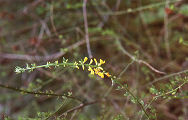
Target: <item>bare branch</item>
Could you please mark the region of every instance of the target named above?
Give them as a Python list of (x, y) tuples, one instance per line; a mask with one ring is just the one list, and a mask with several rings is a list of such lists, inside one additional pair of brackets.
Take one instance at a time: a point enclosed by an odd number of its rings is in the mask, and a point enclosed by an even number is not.
[[(169, 40), (169, 33), (168, 26), (169, 22), (168, 15), (169, 14), (165, 13), (164, 18), (164, 28), (165, 32), (164, 37), (165, 45), (167, 57), (170, 59), (171, 58), (171, 54)], [(168, 8), (169, 6), (169, 0), (166, 0), (166, 2), (165, 7)]]
[(87, 0), (84, 0), (83, 5), (83, 10), (84, 22), (85, 32), (85, 36), (87, 48), (88, 54), (90, 59), (91, 57), (92, 59), (92, 53), (91, 52), (89, 39), (88, 26), (87, 16), (87, 12), (86, 8)]
[[(59, 52), (58, 52), (48, 56), (34, 56), (28, 55), (12, 54), (0, 54), (0, 58), (9, 59), (23, 60), (32, 61), (32, 62), (35, 61), (45, 61), (54, 60), (59, 58), (65, 54), (66, 52), (61, 51)], [(81, 45), (85, 43), (85, 40), (81, 40), (83, 41), (80, 41), (74, 44), (69, 46), (69, 47), (66, 48), (68, 51), (76, 48)]]
[(153, 71), (159, 74), (167, 74), (164, 72), (162, 72), (156, 69), (148, 63), (146, 61), (140, 60), (136, 58), (124, 49), (119, 40), (117, 40), (118, 46), (119, 48), (120, 46), (121, 51), (126, 55), (136, 62), (140, 64), (141, 63), (145, 65), (151, 69)]

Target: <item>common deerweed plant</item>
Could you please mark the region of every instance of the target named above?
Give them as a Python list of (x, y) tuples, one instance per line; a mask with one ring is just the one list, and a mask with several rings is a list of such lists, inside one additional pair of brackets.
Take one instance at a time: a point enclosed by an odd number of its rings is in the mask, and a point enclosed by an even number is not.
[[(147, 113), (144, 107), (144, 101), (138, 98), (128, 89), (128, 85), (127, 84), (123, 84), (118, 81), (119, 78), (115, 77), (117, 76), (112, 76), (112, 75), (108, 73), (110, 72), (106, 72), (102, 66), (104, 63), (105, 65), (105, 61), (101, 59), (98, 62), (96, 58), (88, 60), (88, 58), (86, 57), (84, 58), (77, 62), (78, 61), (73, 62), (69, 62), (68, 59), (63, 58), (63, 62), (61, 63), (57, 62), (59, 61), (52, 62), (54, 63), (47, 62), (47, 64), (43, 65), (36, 66), (38, 65), (32, 63), (30, 67), (27, 63), (25, 68), (18, 67), (18, 65), (15, 69), (15, 72), (18, 73), (26, 72), (26, 71), (30, 72), (38, 68), (43, 68), (58, 67), (62, 66), (65, 67), (69, 67), (77, 69), (80, 69), (80, 66), (84, 71), (86, 67), (88, 71), (89, 71), (91, 75), (97, 75), (102, 78), (104, 78), (104, 76), (106, 76), (111, 79), (112, 85), (117, 84), (117, 89), (115, 90), (125, 90), (125, 92), (124, 96), (128, 97), (129, 96), (132, 103), (137, 104), (139, 105), (141, 109), (141, 113), (144, 112), (144, 113), (147, 117), (149, 120), (150, 116)], [(72, 92), (70, 96), (70, 94), (66, 95), (70, 97), (72, 94)], [(49, 93), (47, 90), (47, 94)]]
[[(156, 120), (177, 119), (182, 120), (187, 114), (185, 101), (188, 97), (187, 86), (188, 81), (187, 50), (188, 43), (186, 39), (185, 25), (188, 5), (184, 4), (186, 0), (168, 0), (159, 2), (159, 0), (142, 1), (142, 5), (139, 1), (133, 2), (130, 0), (123, 1), (119, 0), (111, 1), (91, 0), (73, 1), (63, 0), (59, 1), (19, 2), (12, 4), (3, 0), (1, 7), (0, 17), (3, 23), (0, 27), (1, 34), (0, 35), (0, 60), (1, 80), (0, 87), (7, 90), (1, 90), (0, 97), (0, 108), (5, 108), (4, 110), (0, 109), (0, 119), (39, 120), (75, 120), (86, 120), (90, 119), (105, 120), (147, 120), (145, 119)], [(80, 47), (87, 48), (89, 58), (86, 57), (72, 62), (69, 57), (80, 58), (86, 51)], [(36, 61), (31, 64), (16, 63), (10, 60), (23, 60), (29, 62)], [(17, 8), (20, 12), (20, 8), (23, 7), (24, 16), (20, 15), (14, 14)], [(93, 55), (98, 56), (105, 56), (109, 58), (101, 59), (92, 58)], [(9, 17), (14, 20), (14, 24), (6, 24)], [(112, 63), (107, 66), (110, 69), (105, 69), (105, 59)], [(7, 12), (5, 8), (9, 4), (13, 9)], [(27, 19), (24, 18), (26, 14), (32, 12), (32, 16), (28, 15)], [(12, 66), (16, 66), (14, 70), (17, 74), (12, 73)], [(24, 24), (18, 28), (17, 21)], [(29, 41), (22, 49), (21, 45), (26, 43), (29, 37)], [(12, 44), (12, 37), (18, 42)], [(65, 56), (70, 59), (59, 58)], [(17, 66), (18, 64), (22, 64), (24, 66)], [(166, 109), (161, 110), (161, 106)], [(138, 32), (135, 33), (135, 27)], [(169, 110), (174, 107), (173, 111)], [(30, 19), (33, 15), (34, 19)], [(28, 37), (31, 32), (33, 34)], [(41, 61), (49, 61), (46, 63)], [(80, 18), (75, 20), (78, 16)], [(53, 45), (49, 44), (53, 42)], [(7, 54), (6, 52), (12, 52)]]

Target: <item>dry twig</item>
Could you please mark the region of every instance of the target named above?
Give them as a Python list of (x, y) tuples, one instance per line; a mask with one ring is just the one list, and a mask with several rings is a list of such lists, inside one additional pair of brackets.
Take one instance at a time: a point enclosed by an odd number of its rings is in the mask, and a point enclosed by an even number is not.
[(85, 33), (85, 37), (87, 46), (87, 50), (88, 52), (89, 58), (92, 58), (92, 53), (91, 52), (89, 39), (88, 26), (87, 16), (87, 12), (86, 8), (87, 0), (84, 0), (83, 5), (83, 11), (84, 21)]
[(153, 71), (159, 74), (167, 74), (164, 72), (160, 71), (156, 69), (148, 63), (147, 62), (136, 58), (125, 50), (121, 44), (119, 40), (117, 40), (117, 44), (118, 46), (124, 54), (131, 58), (132, 60), (140, 64), (144, 64), (145, 65)]

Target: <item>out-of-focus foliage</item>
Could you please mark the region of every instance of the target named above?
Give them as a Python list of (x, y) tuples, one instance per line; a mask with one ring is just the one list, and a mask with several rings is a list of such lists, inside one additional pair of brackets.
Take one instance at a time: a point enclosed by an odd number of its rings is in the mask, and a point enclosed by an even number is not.
[[(84, 61), (84, 57), (89, 57), (86, 42), (86, 22), (83, 16), (83, 0), (1, 0), (0, 3), (0, 119), (11, 120), (15, 119), (22, 120), (43, 120), (47, 119), (66, 120), (122, 120), (126, 119), (137, 120), (143, 119), (174, 120), (180, 120), (187, 119), (187, 99), (188, 93), (187, 89), (188, 75), (188, 4), (186, 0), (102, 0), (87, 0), (86, 6), (89, 40), (92, 55), (100, 63), (99, 59), (105, 60), (105, 63), (100, 71), (85, 65), (83, 71), (83, 64), (89, 64), (91, 59)], [(16, 75), (15, 68), (20, 73)], [(63, 57), (69, 59), (67, 62)], [(97, 65), (93, 59), (93, 64)]]

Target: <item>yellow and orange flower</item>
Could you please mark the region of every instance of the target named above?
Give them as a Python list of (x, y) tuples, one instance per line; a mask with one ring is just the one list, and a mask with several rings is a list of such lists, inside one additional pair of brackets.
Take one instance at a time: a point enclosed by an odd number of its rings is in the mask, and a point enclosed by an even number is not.
[(111, 77), (111, 75), (107, 72), (104, 74), (108, 77)]

